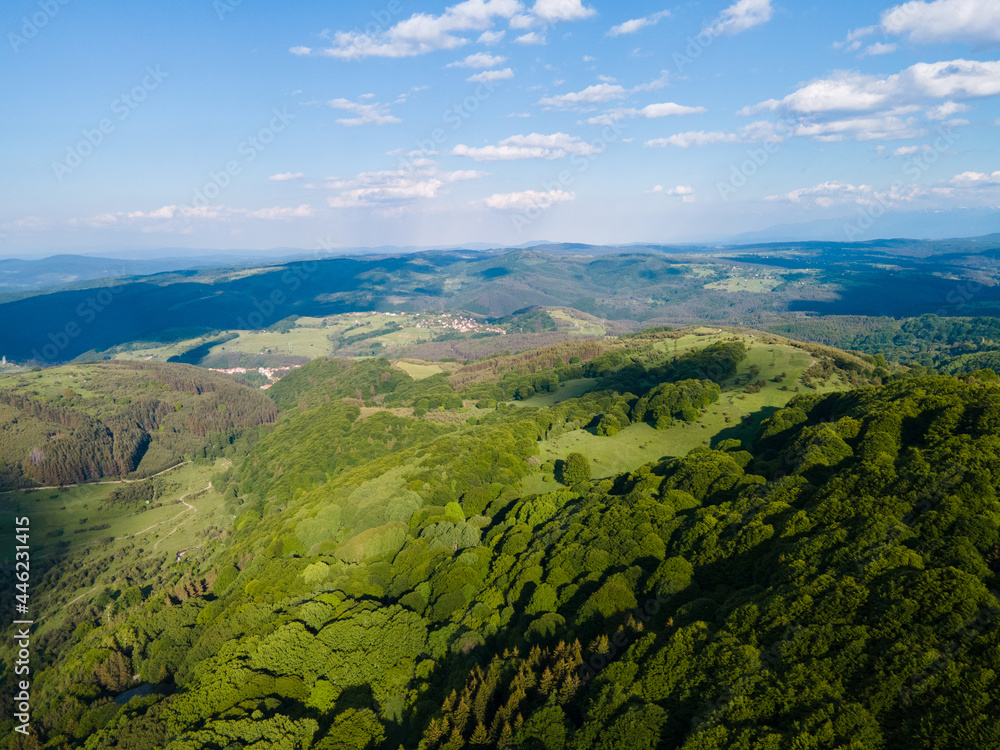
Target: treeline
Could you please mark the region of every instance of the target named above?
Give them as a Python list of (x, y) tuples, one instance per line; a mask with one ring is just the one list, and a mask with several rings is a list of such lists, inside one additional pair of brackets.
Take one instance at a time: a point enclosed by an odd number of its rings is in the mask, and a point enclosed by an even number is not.
[[(982, 367), (993, 360), (987, 354), (1000, 351), (1000, 317), (942, 317), (932, 314), (927, 314), (903, 320), (857, 316), (836, 316), (813, 318), (771, 326), (767, 330), (797, 339), (815, 341), (829, 346), (883, 356), (887, 361), (949, 372), (972, 371), (965, 368), (968, 357), (984, 356)], [(973, 370), (981, 368), (971, 365)]]
[(126, 362), (68, 366), (59, 370), (60, 376), (83, 375), (89, 396), (84, 397), (67, 387), (55, 398), (36, 393), (29, 378), (5, 378), (0, 390), (0, 487), (73, 484), (106, 477), (148, 476), (189, 457), (205, 457), (214, 452), (217, 456), (246, 429), (275, 421), (278, 409), (263, 392), (189, 366)]

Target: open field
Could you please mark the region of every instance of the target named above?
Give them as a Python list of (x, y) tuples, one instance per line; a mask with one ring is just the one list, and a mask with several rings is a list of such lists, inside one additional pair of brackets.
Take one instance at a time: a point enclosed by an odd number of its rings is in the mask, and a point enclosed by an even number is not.
[(439, 365), (435, 363), (416, 360), (400, 360), (393, 363), (395, 367), (402, 370), (415, 380), (421, 380), (426, 378), (447, 371)]
[(785, 281), (780, 277), (770, 277), (740, 276), (736, 275), (707, 284), (703, 288), (733, 293), (740, 292), (761, 293), (770, 292)]
[[(145, 562), (176, 563), (180, 552), (187, 549), (182, 559), (197, 559), (204, 551), (206, 532), (210, 527), (227, 528), (232, 519), (225, 514), (222, 496), (211, 487), (211, 476), (230, 466), (225, 458), (212, 465), (188, 464), (164, 473), (160, 479), (167, 493), (155, 499), (147, 509), (111, 503), (107, 498), (123, 484), (90, 484), (67, 488), (1, 493), (0, 500), (4, 515), (29, 516), (33, 587), (31, 591), (33, 612), (47, 614), (40, 627), (41, 633), (62, 621), (60, 609), (78, 601), (87, 602), (105, 588), (120, 589), (120, 575), (125, 567)], [(47, 591), (41, 579), (52, 557), (65, 560), (67, 556), (100, 572), (86, 583), (67, 590)], [(4, 547), (2, 564), (11, 562), (12, 550)]]
[[(786, 404), (797, 393), (842, 391), (849, 386), (836, 378), (811, 390), (802, 384), (801, 377), (814, 360), (808, 352), (788, 344), (767, 344), (747, 333), (739, 335), (748, 347), (747, 357), (740, 365), (735, 376), (726, 381), (719, 401), (707, 407), (697, 423), (691, 424), (678, 423), (666, 430), (658, 430), (646, 423), (631, 425), (612, 437), (598, 436), (591, 430), (579, 429), (539, 444), (542, 462), (564, 458), (571, 452), (580, 452), (592, 460), (592, 471), (595, 478), (609, 477), (624, 472), (633, 471), (643, 465), (662, 458), (681, 456), (701, 445), (712, 446), (723, 439), (736, 438), (748, 446), (763, 419)], [(680, 353), (705, 346), (715, 341), (734, 338), (733, 332), (714, 333), (718, 329), (700, 328), (680, 339), (663, 341), (658, 347)], [(581, 395), (596, 386), (596, 381), (583, 379), (569, 382), (556, 392), (539, 395), (523, 402), (511, 402), (525, 406), (548, 406)], [(523, 480), (522, 489), (530, 494), (551, 491), (553, 484), (540, 474), (533, 474)], [(765, 384), (758, 393), (748, 393), (745, 388), (753, 367), (760, 369), (754, 379), (764, 380)]]

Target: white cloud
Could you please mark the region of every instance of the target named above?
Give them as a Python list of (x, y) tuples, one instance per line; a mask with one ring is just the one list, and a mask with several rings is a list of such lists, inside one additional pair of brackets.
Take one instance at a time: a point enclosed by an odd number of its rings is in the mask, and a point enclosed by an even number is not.
[[(954, 114), (967, 110), (967, 105), (956, 103), (955, 99), (974, 99), (1000, 94), (1000, 61), (972, 61), (960, 59), (931, 63), (918, 63), (898, 73), (884, 76), (866, 75), (856, 71), (838, 71), (827, 78), (813, 80), (780, 100), (772, 99), (742, 110), (744, 115), (762, 111), (775, 111), (798, 123), (794, 134), (828, 138), (850, 134), (859, 140), (917, 137), (925, 131), (926, 123), (917, 116), (922, 115), (927, 120), (944, 120)], [(965, 122), (952, 119), (947, 125), (956, 126)]]
[(542, 45), (546, 44), (546, 40), (545, 35), (534, 31), (516, 37), (515, 43), (523, 45)]
[(927, 151), (932, 149), (932, 147), (926, 144), (919, 146), (906, 146), (897, 148), (892, 152), (894, 156), (911, 156), (922, 151)]
[(478, 43), (490, 46), (497, 44), (503, 39), (506, 33), (503, 29), (498, 31), (487, 31), (482, 33), (477, 40)]
[(701, 106), (694, 107), (682, 105), (671, 102), (666, 102), (647, 105), (638, 111), (638, 115), (650, 119), (669, 116), (695, 114), (706, 112), (706, 108)]
[(696, 194), (694, 188), (688, 185), (679, 185), (665, 191), (665, 195), (681, 198), (683, 203), (692, 203), (696, 202)]
[(931, 196), (940, 197), (949, 191), (936, 188), (926, 188), (913, 184), (895, 184), (884, 190), (878, 190), (872, 186), (864, 184), (857, 185), (836, 180), (830, 180), (811, 187), (794, 190), (784, 194), (767, 196), (764, 200), (774, 202), (784, 202), (828, 208), (839, 205), (880, 205), (885, 206), (911, 203), (920, 198)]
[(663, 185), (659, 185), (659, 184), (654, 186), (651, 190), (647, 191), (644, 192), (648, 193), (660, 193), (664, 191)]
[(627, 95), (627, 92), (621, 85), (602, 83), (592, 85), (581, 91), (543, 98), (538, 103), (542, 105), (560, 108), (574, 107), (600, 103), (623, 98)]
[(960, 187), (979, 187), (1000, 185), (1000, 171), (996, 171), (992, 173), (985, 173), (969, 171), (955, 176), (946, 182), (948, 185)]
[(305, 175), (301, 172), (288, 172), (284, 173), (269, 176), (268, 179), (272, 181), (276, 181), (280, 182), (285, 181), (299, 181), (303, 179)]
[(452, 155), (469, 157), (479, 161), (504, 161), (526, 159), (558, 159), (570, 154), (587, 155), (594, 153), (596, 148), (576, 137), (560, 132), (549, 135), (534, 133), (527, 135), (515, 135), (501, 141), (496, 145), (490, 145), (482, 147), (472, 147), (462, 144), (456, 145), (452, 151)]
[(294, 208), (280, 208), (280, 207), (260, 209), (251, 211), (247, 211), (244, 215), (248, 217), (266, 220), (272, 220), (309, 217), (313, 215), (312, 208), (308, 205), (304, 204)]
[(575, 200), (575, 193), (561, 190), (554, 190), (542, 192), (531, 190), (502, 194), (495, 194), (485, 199), (485, 205), (491, 208), (499, 210), (527, 211), (532, 209), (544, 211), (558, 204)]
[(650, 15), (626, 21), (611, 28), (608, 32), (608, 36), (616, 37), (622, 35), (635, 33), (643, 28), (657, 24), (662, 19), (670, 16), (670, 11), (665, 10)]
[(719, 143), (728, 143), (739, 142), (739, 135), (717, 131), (708, 132), (704, 131), (690, 131), (647, 141), (643, 144), (648, 147), (662, 147), (670, 145), (682, 148)]
[(966, 112), (971, 108), (967, 105), (957, 103), (952, 101), (948, 101), (938, 106), (930, 109), (926, 112), (928, 119), (939, 120), (944, 120), (956, 114)]
[(462, 67), (478, 69), (492, 68), (506, 61), (506, 58), (502, 56), (495, 56), (489, 53), (479, 52), (481, 53), (470, 54), (462, 60), (450, 63), (445, 67)]
[(647, 83), (637, 85), (633, 90), (633, 92), (646, 92), (658, 90), (668, 85), (670, 75), (668, 71), (663, 70), (657, 78)]
[(941, 209), (948, 199), (956, 199), (956, 204), (965, 206), (978, 204), (995, 206), (1000, 193), (1000, 170), (992, 173), (966, 172), (926, 187), (914, 183), (904, 184), (897, 181), (887, 188), (880, 190), (866, 184), (854, 184), (836, 180), (830, 180), (811, 187), (797, 189), (783, 194), (768, 196), (765, 201), (782, 202), (825, 208), (841, 205), (880, 205), (884, 207), (896, 205), (912, 205), (921, 200), (928, 208)]
[(860, 141), (906, 139), (922, 136), (924, 129), (916, 117), (902, 117), (890, 114), (872, 116), (850, 117), (817, 122), (799, 124), (791, 131), (794, 135), (813, 138), (827, 142), (843, 140), (847, 136), (851, 136)]
[(1000, 42), (1000, 4), (993, 0), (936, 0), (932, 2), (922, 2), (918, 0), (893, 7), (883, 13), (881, 17), (881, 28), (888, 34), (907, 36), (910, 42), (922, 43), (962, 41), (977, 43)]
[(543, 21), (549, 23), (580, 20), (594, 16), (597, 12), (592, 8), (585, 7), (580, 0), (536, 0), (531, 14)]
[(623, 108), (612, 110), (600, 115), (587, 119), (588, 124), (597, 125), (609, 125), (620, 120), (630, 117), (641, 117), (649, 119), (653, 119), (670, 116), (697, 114), (707, 111), (705, 107), (694, 107), (682, 105), (670, 102), (650, 104), (640, 109), (632, 108)]
[(875, 56), (893, 53), (897, 50), (897, 45), (894, 43), (887, 43), (877, 42), (866, 47), (860, 57)]
[(871, 195), (873, 190), (869, 185), (858, 185), (832, 180), (811, 187), (797, 189), (785, 194), (768, 196), (764, 200), (797, 203), (812, 201), (823, 207), (828, 207), (840, 203), (849, 203), (858, 202), (860, 197)]
[(414, 56), (438, 50), (450, 50), (467, 44), (469, 40), (460, 34), (464, 32), (490, 32), (495, 19), (511, 19), (525, 8), (518, 0), (466, 0), (449, 7), (440, 15), (417, 13), (382, 32), (368, 33), (354, 31), (334, 33), (332, 46), (317, 50), (306, 47), (294, 47), (289, 51), (298, 55), (317, 55), (352, 60), (368, 57), (384, 57), (397, 58)]
[(149, 211), (130, 211), (110, 212), (87, 218), (69, 220), (70, 226), (109, 227), (137, 227), (145, 231), (181, 231), (191, 220), (232, 221), (243, 219), (274, 220), (284, 220), (313, 217), (314, 213), (312, 207), (306, 204), (295, 207), (275, 207), (256, 209), (235, 208), (221, 205), (205, 206), (168, 205)]
[(702, 31), (712, 36), (729, 35), (735, 35), (769, 21), (772, 16), (771, 0), (740, 0), (723, 10), (717, 18)]
[(753, 122), (740, 128), (737, 132), (711, 131), (694, 131), (684, 132), (661, 138), (646, 141), (644, 145), (648, 147), (658, 147), (673, 146), (681, 148), (685, 148), (723, 143), (781, 143), (791, 134), (796, 132), (784, 124), (761, 120)]
[(466, 170), (443, 172), (430, 159), (418, 159), (399, 169), (362, 173), (351, 179), (332, 179), (323, 186), (340, 192), (328, 199), (329, 206), (337, 208), (401, 205), (421, 199), (436, 198), (445, 187), (459, 182), (477, 179), (486, 176), (485, 172)]
[(506, 69), (484, 71), (469, 77), (465, 80), (472, 82), (485, 83), (511, 79), (514, 75), (512, 68), (504, 68)]
[[(351, 118), (338, 118), (337, 122), (345, 126), (357, 126), (371, 124), (380, 125), (401, 123), (400, 119), (390, 114), (389, 105), (378, 103), (353, 102), (343, 98), (339, 98), (327, 102), (330, 107), (350, 112), (358, 116)], [(371, 98), (367, 96), (363, 98)]]

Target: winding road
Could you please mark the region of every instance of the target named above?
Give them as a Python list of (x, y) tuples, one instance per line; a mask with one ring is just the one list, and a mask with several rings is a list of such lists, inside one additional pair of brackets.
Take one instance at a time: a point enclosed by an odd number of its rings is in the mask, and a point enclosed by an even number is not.
[(129, 479), (111, 480), (63, 485), (44, 486), (38, 487), (20, 488), (19, 491), (26, 492), (54, 489), (63, 489), (74, 488), (83, 486), (104, 485), (127, 484), (154, 478), (187, 464), (190, 461), (184, 461), (148, 477), (137, 479)]

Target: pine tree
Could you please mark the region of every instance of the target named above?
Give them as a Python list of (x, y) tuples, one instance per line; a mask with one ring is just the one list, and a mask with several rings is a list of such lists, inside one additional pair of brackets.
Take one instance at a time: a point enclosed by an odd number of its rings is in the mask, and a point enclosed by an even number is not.
[(485, 725), (481, 722), (479, 722), (469, 741), (473, 745), (486, 745), (488, 742), (488, 734)]
[(508, 747), (512, 738), (512, 731), (509, 722), (504, 722), (497, 744), (497, 747), (501, 749)]
[(439, 742), (443, 734), (442, 727), (437, 719), (431, 719), (425, 734), (425, 738), (432, 747)]
[(543, 672), (539, 686), (539, 689), (542, 694), (546, 696), (551, 692), (555, 685), (555, 677), (550, 668), (547, 666)]

